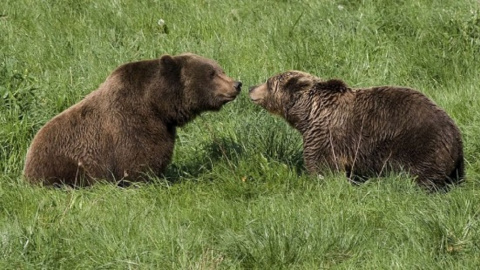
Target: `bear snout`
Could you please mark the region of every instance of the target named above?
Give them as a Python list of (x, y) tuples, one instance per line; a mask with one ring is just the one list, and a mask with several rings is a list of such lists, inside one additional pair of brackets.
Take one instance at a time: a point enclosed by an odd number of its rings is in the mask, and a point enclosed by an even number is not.
[(241, 91), (242, 83), (241, 81), (237, 81), (234, 83), (234, 87), (238, 93), (239, 92)]
[(264, 86), (265, 85), (260, 85), (260, 86), (256, 85), (255, 86), (251, 86), (249, 89), (249, 94), (248, 94), (251, 100), (252, 101), (257, 104), (260, 105), (262, 101), (265, 97), (265, 88), (261, 86)]

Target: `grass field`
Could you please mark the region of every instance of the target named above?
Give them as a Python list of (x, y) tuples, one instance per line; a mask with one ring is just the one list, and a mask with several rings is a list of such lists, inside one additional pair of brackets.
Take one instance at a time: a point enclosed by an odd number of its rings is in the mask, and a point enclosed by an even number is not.
[[(0, 8), (0, 269), (381, 269), (479, 269), (480, 262), (480, 2), (476, 0), (281, 1), (157, 0), (142, 1), (42, 0), (3, 0)], [(38, 188), (26, 184), (22, 178), (24, 157), (34, 134), (50, 119), (98, 87), (114, 68), (126, 62), (157, 57), (165, 53), (175, 54), (188, 51), (217, 60), (229, 76), (242, 80), (245, 86), (240, 97), (217, 113), (205, 113), (179, 131), (173, 162), (163, 178), (153, 179), (150, 183), (122, 189), (106, 183), (78, 190)], [(248, 86), (262, 82), (271, 75), (290, 69), (298, 69), (326, 78), (341, 78), (354, 87), (391, 84), (417, 88), (446, 110), (459, 126), (463, 134), (467, 181), (447, 194), (426, 194), (405, 175), (374, 179), (358, 187), (348, 184), (343, 174), (326, 174), (324, 180), (307, 174), (303, 168), (301, 136), (282, 120), (253, 105), (246, 95)], [(165, 21), (164, 27), (157, 24), (161, 18)]]

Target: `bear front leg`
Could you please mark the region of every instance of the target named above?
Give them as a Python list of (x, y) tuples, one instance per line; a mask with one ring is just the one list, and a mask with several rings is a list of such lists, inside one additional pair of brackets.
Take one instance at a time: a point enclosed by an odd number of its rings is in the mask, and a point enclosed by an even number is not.
[(323, 178), (323, 174), (325, 170), (331, 169), (335, 168), (334, 164), (330, 161), (328, 154), (325, 154), (325, 152), (313, 147), (305, 147), (303, 155), (305, 166), (308, 172), (313, 175), (317, 175)]
[(365, 182), (368, 178), (357, 171), (350, 165), (345, 165), (346, 176), (349, 182), (354, 185), (360, 185), (360, 184)]

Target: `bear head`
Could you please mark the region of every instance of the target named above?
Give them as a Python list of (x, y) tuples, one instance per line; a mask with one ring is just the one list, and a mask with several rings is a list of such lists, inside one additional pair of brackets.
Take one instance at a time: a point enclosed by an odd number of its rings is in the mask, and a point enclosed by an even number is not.
[(256, 86), (252, 86), (249, 90), (249, 95), (251, 100), (273, 114), (279, 115), (286, 119), (290, 124), (300, 130), (304, 129), (303, 125), (308, 125), (308, 118), (313, 107), (318, 108), (318, 106), (324, 107), (331, 106), (340, 94), (346, 93), (349, 88), (343, 81), (335, 79), (325, 81), (319, 78), (307, 73), (299, 71), (288, 71), (276, 75), (270, 78), (264, 83)]
[(190, 53), (186, 53), (175, 56), (164, 55), (160, 58), (161, 72), (163, 77), (173, 82), (168, 85), (177, 85), (181, 89), (176, 92), (182, 103), (182, 107), (186, 110), (196, 113), (209, 110), (217, 111), (225, 104), (230, 101), (234, 100), (241, 90), (242, 83), (227, 76), (218, 63), (213, 60)]
[(250, 87), (249, 94), (250, 99), (256, 104), (264, 108), (271, 113), (284, 116), (291, 103), (297, 100), (299, 95), (310, 90), (316, 81), (319, 81), (319, 79), (307, 73), (299, 71), (286, 71), (288, 72), (281, 73), (269, 78), (265, 83)]

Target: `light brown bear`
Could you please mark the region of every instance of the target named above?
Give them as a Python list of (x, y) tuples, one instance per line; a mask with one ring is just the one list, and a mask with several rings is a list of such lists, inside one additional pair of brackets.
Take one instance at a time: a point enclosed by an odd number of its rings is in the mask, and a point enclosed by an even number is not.
[(98, 179), (113, 181), (127, 180), (132, 181), (145, 181), (145, 173), (150, 172), (160, 176), (171, 161), (175, 142), (176, 128), (184, 125), (204, 111), (217, 111), (226, 103), (233, 100), (239, 94), (242, 83), (229, 78), (215, 61), (194, 54), (186, 53), (175, 56), (164, 55), (159, 59), (128, 63), (117, 68), (96, 91), (92, 92), (79, 102), (53, 118), (36, 134), (26, 156), (24, 175), (31, 183), (54, 184), (66, 184), (74, 186), (83, 186), (92, 184)]
[(464, 161), (461, 134), (454, 122), (444, 111), (421, 93), (415, 90), (401, 87), (383, 86), (361, 89), (352, 89), (340, 80), (324, 80), (301, 71), (289, 71), (269, 78), (266, 83), (250, 88), (249, 95), (252, 101), (270, 112), (281, 116), (302, 134), (304, 147), (304, 159), (307, 170), (312, 173), (319, 173), (324, 169), (345, 170), (349, 180), (355, 183), (364, 181), (369, 177), (381, 176), (390, 171), (396, 172), (405, 171), (416, 177), (417, 184), (429, 190), (448, 189), (449, 184), (460, 182), (464, 176)]

